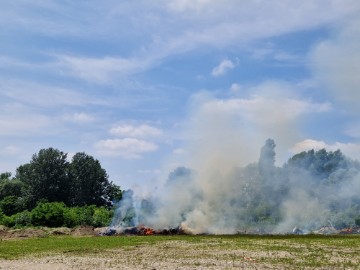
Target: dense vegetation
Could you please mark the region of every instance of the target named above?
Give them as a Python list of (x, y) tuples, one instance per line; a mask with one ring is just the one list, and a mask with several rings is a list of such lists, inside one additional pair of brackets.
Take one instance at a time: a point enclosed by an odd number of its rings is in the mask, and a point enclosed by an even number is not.
[(48, 226), (52, 227), (61, 226), (71, 227), (83, 224), (98, 226), (109, 225), (112, 212), (113, 202), (121, 199), (122, 193), (120, 187), (109, 181), (106, 172), (101, 166), (98, 160), (84, 153), (76, 153), (70, 163), (67, 159), (67, 154), (53, 148), (41, 149), (38, 154), (34, 154), (30, 162), (17, 168), (15, 178), (8, 172), (0, 174), (0, 224), (8, 226)]

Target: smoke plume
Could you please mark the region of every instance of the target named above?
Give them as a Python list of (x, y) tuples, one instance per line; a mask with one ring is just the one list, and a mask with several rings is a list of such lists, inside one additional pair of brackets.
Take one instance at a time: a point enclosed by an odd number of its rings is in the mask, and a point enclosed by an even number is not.
[(336, 228), (341, 228), (355, 225), (355, 220), (360, 217), (360, 201), (358, 197), (360, 190), (360, 164), (345, 157), (340, 151), (330, 152), (324, 150), (303, 152), (296, 155), (281, 167), (275, 167), (275, 141), (269, 138), (260, 150), (260, 155), (258, 161), (243, 167), (235, 167), (228, 171), (213, 170), (204, 172), (192, 170), (184, 167), (177, 168), (170, 174), (164, 187), (147, 200), (141, 199), (136, 204), (132, 192), (125, 192), (124, 197), (118, 208), (113, 226), (135, 226), (141, 224), (158, 229), (181, 227), (185, 232), (192, 233), (231, 234), (244, 232), (259, 233), (284, 233), (291, 232), (295, 226), (305, 232), (317, 230), (324, 226), (332, 226)]
[[(217, 99), (205, 92), (194, 97), (194, 107), (189, 125), (187, 153), (188, 157), (183, 167), (179, 167), (171, 172), (164, 185), (145, 198), (138, 197), (130, 192), (119, 205), (113, 225), (122, 227), (142, 225), (156, 229), (166, 229), (180, 227), (188, 233), (232, 234), (245, 232), (254, 233), (290, 233), (295, 226), (305, 232), (317, 230), (324, 226), (342, 227), (355, 226), (355, 221), (360, 218), (360, 164), (344, 156), (340, 151), (328, 152), (324, 149), (316, 151), (312, 150), (294, 155), (281, 164), (276, 153), (279, 148), (282, 155), (280, 160), (284, 160), (283, 153), (300, 138), (298, 127), (306, 114), (327, 112), (330, 108), (328, 104), (301, 100), (287, 93), (288, 86), (278, 82), (267, 82), (257, 88), (254, 95), (247, 99), (243, 98)], [(274, 139), (266, 139), (265, 134)]]

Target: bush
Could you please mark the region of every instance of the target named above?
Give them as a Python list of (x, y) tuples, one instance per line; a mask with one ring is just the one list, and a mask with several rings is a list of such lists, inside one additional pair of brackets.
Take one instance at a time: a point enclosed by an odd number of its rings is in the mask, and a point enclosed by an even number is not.
[(26, 210), (10, 216), (5, 215), (0, 208), (0, 224), (10, 227), (35, 226), (58, 227), (65, 226), (71, 228), (81, 225), (89, 225), (97, 227), (105, 226), (109, 225), (113, 214), (113, 211), (103, 207), (97, 207), (93, 205), (89, 206), (67, 208), (63, 202), (41, 202), (30, 212)]
[(104, 207), (97, 207), (94, 205), (89, 206), (67, 208), (64, 214), (64, 225), (71, 228), (76, 226), (83, 225), (89, 225), (98, 227), (101, 226), (105, 226), (109, 224), (111, 216), (111, 212)]
[(0, 208), (0, 225), (3, 225), (3, 220), (5, 216)]
[(26, 210), (25, 211), (15, 214), (13, 217), (15, 223), (15, 227), (27, 226), (31, 226), (32, 225), (32, 221), (31, 212), (30, 212)]
[(72, 228), (81, 225), (81, 219), (80, 212), (78, 207), (74, 207), (70, 208), (67, 208), (64, 214), (64, 225), (67, 227)]
[(110, 224), (111, 220), (111, 211), (110, 211), (104, 207), (100, 207), (100, 208), (95, 209), (93, 216), (92, 225), (96, 227), (100, 227), (107, 226)]
[(64, 203), (62, 202), (53, 202), (49, 203), (39, 203), (31, 212), (31, 214), (32, 224), (36, 226), (59, 227), (63, 226), (65, 222), (64, 215), (66, 211), (66, 207)]

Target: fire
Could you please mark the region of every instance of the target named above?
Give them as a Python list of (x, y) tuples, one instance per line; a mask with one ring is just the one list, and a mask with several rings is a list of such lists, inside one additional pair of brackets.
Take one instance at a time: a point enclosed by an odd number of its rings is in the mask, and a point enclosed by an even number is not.
[(155, 233), (154, 229), (140, 225), (142, 226), (138, 226), (137, 230), (139, 235), (153, 235)]
[(153, 235), (154, 234), (154, 230), (150, 228), (145, 228), (144, 231), (144, 235)]

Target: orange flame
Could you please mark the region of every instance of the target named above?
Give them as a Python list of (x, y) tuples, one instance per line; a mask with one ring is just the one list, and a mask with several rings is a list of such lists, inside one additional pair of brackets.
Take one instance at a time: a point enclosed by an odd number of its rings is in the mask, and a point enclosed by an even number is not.
[(153, 235), (154, 234), (154, 230), (150, 228), (145, 228), (144, 231), (144, 235)]

